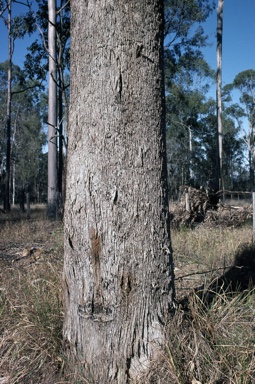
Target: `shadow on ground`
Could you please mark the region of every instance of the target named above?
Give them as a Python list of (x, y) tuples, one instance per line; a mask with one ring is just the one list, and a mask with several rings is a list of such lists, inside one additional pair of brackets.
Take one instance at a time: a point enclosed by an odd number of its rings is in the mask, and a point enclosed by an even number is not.
[[(235, 256), (233, 266), (229, 268), (226, 272), (205, 285), (197, 287), (193, 290), (196, 294), (204, 303), (204, 304), (209, 305), (213, 301), (215, 297), (221, 294), (232, 294), (241, 293), (245, 291), (254, 289), (255, 285), (255, 245), (245, 244), (241, 247), (240, 247)], [(180, 305), (184, 308), (188, 308), (189, 299), (188, 295), (180, 301)]]

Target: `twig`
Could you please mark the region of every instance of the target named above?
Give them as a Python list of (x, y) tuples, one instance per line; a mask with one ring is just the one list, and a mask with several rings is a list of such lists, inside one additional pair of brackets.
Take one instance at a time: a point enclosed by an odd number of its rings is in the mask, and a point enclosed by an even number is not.
[(213, 269), (205, 271), (199, 271), (188, 274), (175, 278), (175, 282), (176, 280), (180, 280), (187, 277), (195, 275), (199, 275), (213, 272), (221, 270), (225, 270), (226, 269), (235, 267), (236, 268), (241, 269), (244, 267), (242, 266), (236, 266), (230, 265), (232, 266), (227, 266)]

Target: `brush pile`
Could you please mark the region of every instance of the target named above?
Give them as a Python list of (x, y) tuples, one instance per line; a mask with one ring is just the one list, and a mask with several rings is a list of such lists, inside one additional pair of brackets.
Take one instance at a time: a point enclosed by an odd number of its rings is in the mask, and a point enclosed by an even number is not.
[(171, 217), (171, 224), (173, 228), (186, 227), (192, 227), (200, 223), (207, 226), (237, 227), (245, 223), (248, 219), (252, 218), (252, 205), (242, 206), (231, 205), (228, 203), (223, 203), (220, 198), (223, 193), (220, 191), (216, 193), (212, 190), (203, 188), (197, 189), (190, 187), (182, 186), (180, 188), (181, 194), (181, 198), (179, 202), (171, 203), (169, 209)]

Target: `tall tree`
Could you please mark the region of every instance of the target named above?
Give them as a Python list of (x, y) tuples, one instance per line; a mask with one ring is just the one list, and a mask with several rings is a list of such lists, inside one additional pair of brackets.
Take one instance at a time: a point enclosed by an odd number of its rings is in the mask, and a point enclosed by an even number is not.
[(5, 190), (5, 200), (4, 205), (6, 210), (10, 212), (10, 164), (11, 142), (11, 93), (12, 71), (12, 61), (14, 45), (12, 33), (12, 0), (6, 1), (7, 11), (7, 17), (5, 21), (7, 25), (8, 33), (8, 64), (7, 87), (7, 98), (6, 121), (6, 169)]
[(74, 0), (72, 4), (71, 89), (70, 123), (65, 214), (65, 238), (64, 287), (65, 301), (64, 338), (69, 349), (69, 362), (76, 371), (92, 375), (86, 379), (101, 383), (126, 383), (129, 378), (137, 378), (144, 370), (149, 370), (149, 363), (159, 352), (164, 342), (163, 326), (169, 318), (169, 312), (172, 308), (174, 291), (172, 258), (170, 245), (165, 146), (165, 118), (163, 77), (163, 0), (149, 0), (111, 1), (101, 2)]
[(200, 49), (207, 44), (207, 37), (204, 32), (202, 25), (214, 7), (214, 3), (209, 0), (165, 0), (165, 66), (167, 117), (167, 143), (169, 178), (169, 185), (171, 189), (171, 195), (178, 193), (178, 185), (185, 183), (194, 183), (193, 160), (193, 152), (189, 148), (194, 141), (190, 139), (193, 134), (193, 131), (198, 122), (201, 111), (202, 101), (205, 97), (208, 85), (208, 80), (212, 81), (213, 72), (206, 62)]
[(223, 180), (222, 166), (223, 162), (222, 155), (223, 157), (223, 139), (222, 116), (222, 45), (223, 23), (223, 12), (224, 0), (218, 0), (217, 17), (217, 95), (216, 99), (217, 109), (217, 115), (218, 137), (218, 160), (216, 180), (216, 189), (224, 189)]
[(8, 59), (7, 92), (6, 124), (6, 154), (5, 197), (5, 208), (8, 212), (10, 209), (10, 189), (11, 157), (11, 119), (12, 97), (12, 77), (13, 57), (15, 40), (18, 38), (23, 38), (27, 32), (30, 34), (33, 32), (33, 27), (31, 27), (31, 23), (27, 23), (29, 17), (29, 13), (21, 17), (17, 16), (14, 18), (12, 18), (12, 7), (15, 2), (11, 0), (0, 1), (0, 16), (4, 21), (7, 27), (8, 33)]
[(48, 11), (49, 15), (48, 28), (49, 73), (48, 78), (48, 218), (56, 218), (58, 207), (58, 189), (57, 156), (57, 133), (56, 129), (57, 125), (57, 72), (56, 41), (56, 0), (48, 0)]
[[(57, 129), (55, 126), (55, 136), (58, 146), (58, 180), (57, 184), (58, 194), (63, 197), (62, 189), (63, 185), (64, 160), (64, 151), (63, 142), (66, 146), (66, 140), (68, 128), (68, 115), (69, 93), (68, 95), (69, 79), (68, 74), (70, 62), (69, 57), (70, 31), (70, 2), (67, 0), (57, 0), (54, 2), (55, 10), (55, 23), (47, 22), (49, 18), (49, 7), (50, 3), (46, 0), (37, 0), (38, 6), (38, 11), (33, 15), (41, 35), (41, 40), (37, 40), (28, 48), (29, 52), (26, 57), (25, 67), (31, 77), (35, 76), (39, 79), (45, 79), (46, 77), (48, 60), (52, 60), (52, 56), (49, 51), (49, 26), (54, 27), (55, 39), (55, 54), (54, 62), (57, 71), (55, 79), (58, 89), (57, 107), (58, 111), (57, 121)], [(54, 204), (49, 206), (51, 211), (51, 206), (55, 209)], [(51, 215), (55, 216), (55, 211)]]
[[(34, 186), (34, 182), (38, 176), (38, 164), (45, 138), (45, 136), (42, 131), (41, 116), (42, 109), (40, 93), (31, 80), (25, 78), (24, 73), (19, 67), (14, 64), (12, 66), (12, 82), (11, 86), (12, 92), (12, 103), (10, 137), (10, 197), (12, 196), (13, 203), (17, 203), (17, 196), (21, 196), (21, 192), (24, 194), (28, 185)], [(9, 63), (7, 59), (6, 63), (0, 63), (0, 105), (6, 104), (7, 96), (7, 83)], [(6, 164), (6, 157), (4, 153), (6, 152), (6, 142), (0, 149), (0, 164)], [(5, 115), (0, 107), (0, 115)]]
[(215, 4), (210, 0), (165, 0), (165, 61), (167, 70), (166, 75), (167, 81), (166, 85), (168, 86), (168, 83), (178, 70), (180, 67), (187, 66), (195, 60), (201, 56), (200, 48), (207, 44), (207, 37), (203, 29), (202, 24), (207, 18), (213, 9)]
[(232, 87), (238, 89), (241, 93), (240, 102), (245, 106), (245, 110), (248, 121), (249, 127), (248, 131), (245, 136), (245, 140), (247, 144), (249, 156), (250, 183), (250, 188), (253, 193), (254, 189), (254, 178), (255, 156), (255, 134), (254, 130), (255, 126), (255, 72), (252, 68), (241, 72), (237, 74), (234, 80)]

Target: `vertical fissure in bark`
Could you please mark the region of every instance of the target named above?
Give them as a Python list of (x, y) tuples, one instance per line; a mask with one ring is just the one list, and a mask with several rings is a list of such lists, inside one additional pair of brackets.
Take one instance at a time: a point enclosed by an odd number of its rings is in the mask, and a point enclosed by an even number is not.
[(99, 310), (101, 299), (102, 294), (101, 287), (101, 277), (100, 258), (101, 246), (100, 242), (100, 238), (98, 234), (96, 229), (90, 226), (89, 233), (91, 244), (91, 253), (92, 261), (94, 272), (93, 274), (95, 279), (94, 286), (95, 284), (94, 293), (95, 302), (94, 305), (94, 310), (96, 307), (98, 312)]

